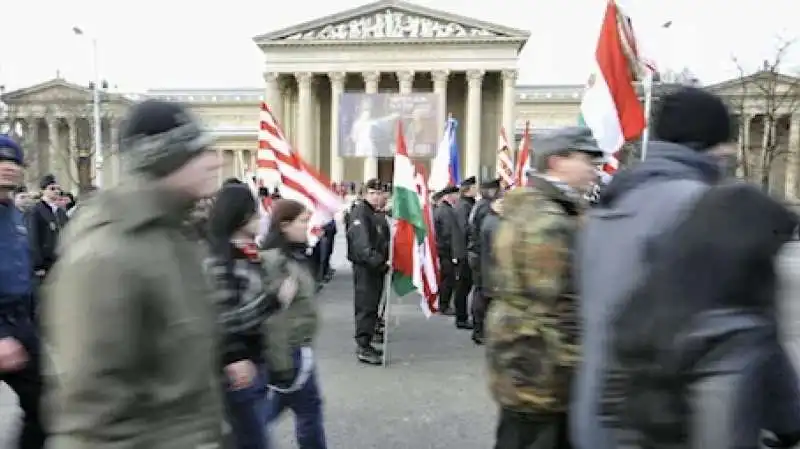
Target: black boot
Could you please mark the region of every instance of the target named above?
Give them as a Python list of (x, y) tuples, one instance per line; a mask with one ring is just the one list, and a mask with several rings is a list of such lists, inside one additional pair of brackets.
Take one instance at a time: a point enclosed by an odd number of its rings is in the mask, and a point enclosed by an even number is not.
[(475, 328), (472, 333), (472, 339), (475, 344), (480, 346), (485, 344), (485, 339), (484, 332), (479, 328), (481, 327), (476, 325)]
[(382, 365), (382, 352), (378, 350), (371, 345), (366, 345), (364, 346), (359, 346), (356, 353), (358, 360), (363, 363), (373, 365)]
[(474, 327), (472, 323), (468, 320), (457, 320), (455, 324), (458, 329), (466, 330), (470, 330), (474, 329)]

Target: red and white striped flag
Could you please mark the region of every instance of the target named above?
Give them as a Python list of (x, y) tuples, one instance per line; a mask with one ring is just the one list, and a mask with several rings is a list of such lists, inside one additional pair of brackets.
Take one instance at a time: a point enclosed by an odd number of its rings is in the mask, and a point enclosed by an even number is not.
[(333, 220), (336, 214), (343, 206), (341, 199), (330, 187), (331, 182), (310, 166), (292, 149), (272, 111), (266, 103), (262, 103), (260, 115), (259, 148), (257, 155), (257, 176), (266, 183), (273, 179), (278, 181), (281, 197), (302, 202), (312, 213), (309, 232), (309, 244), (315, 245), (321, 235), (323, 226)]
[(427, 175), (423, 166), (417, 162), (415, 180), (417, 192), (422, 206), (423, 220), (427, 230), (425, 239), (420, 249), (423, 287), (421, 305), (423, 312), (427, 317), (439, 311), (439, 305), (438, 296), (439, 290), (440, 268), (436, 240), (430, 193), (427, 187)]
[(515, 171), (509, 143), (507, 137), (505, 128), (501, 127), (499, 137), (496, 164), (496, 175), (506, 187), (510, 187), (514, 185), (515, 181)]
[(525, 128), (518, 153), (518, 157), (515, 175), (515, 186), (527, 186), (528, 181), (528, 177), (527, 173), (530, 165), (529, 162), (531, 150), (531, 147), (529, 135), (529, 130), (530, 126), (528, 121), (526, 121)]

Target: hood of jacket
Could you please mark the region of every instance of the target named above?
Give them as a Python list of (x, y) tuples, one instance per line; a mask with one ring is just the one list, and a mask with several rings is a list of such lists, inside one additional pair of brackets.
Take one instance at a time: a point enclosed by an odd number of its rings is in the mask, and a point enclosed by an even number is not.
[(644, 184), (655, 181), (681, 179), (695, 180), (708, 184), (718, 183), (722, 176), (722, 170), (718, 158), (707, 152), (697, 151), (687, 146), (661, 141), (651, 141), (648, 145), (648, 155), (646, 159), (629, 169), (619, 172), (607, 186), (603, 189), (597, 206), (604, 208), (613, 208), (616, 201), (625, 194)]

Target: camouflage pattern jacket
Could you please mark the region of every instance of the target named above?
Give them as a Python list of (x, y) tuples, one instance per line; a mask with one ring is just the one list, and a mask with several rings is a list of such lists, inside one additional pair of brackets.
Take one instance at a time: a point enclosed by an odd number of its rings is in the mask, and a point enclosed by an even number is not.
[(575, 236), (578, 228), (581, 208), (577, 200), (571, 198), (550, 182), (540, 177), (533, 177), (529, 187), (512, 190), (504, 201), (505, 212), (494, 241), (498, 264), (493, 277), (497, 295), (491, 306), (487, 320), (487, 350), (491, 392), (501, 407), (524, 413), (545, 413), (566, 411), (574, 366), (579, 362), (578, 308), (572, 269)]

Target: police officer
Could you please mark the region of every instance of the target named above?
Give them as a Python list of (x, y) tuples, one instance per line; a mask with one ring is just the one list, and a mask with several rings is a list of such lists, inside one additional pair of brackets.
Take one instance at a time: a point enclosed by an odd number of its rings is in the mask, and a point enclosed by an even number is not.
[(68, 220), (67, 212), (57, 204), (62, 194), (61, 188), (56, 179), (51, 173), (41, 178), (40, 185), (42, 193), (42, 199), (34, 205), (27, 215), (29, 238), (31, 245), (34, 269), (36, 274), (41, 280), (50, 270), (56, 259), (56, 249), (60, 232)]
[(500, 179), (493, 179), (480, 184), (481, 197), (473, 208), (469, 218), (467, 251), (469, 265), (472, 272), (472, 279), (474, 288), (472, 306), (473, 324), (474, 328), (472, 338), (477, 344), (481, 344), (483, 338), (481, 328), (478, 322), (485, 313), (485, 305), (483, 289), (484, 287), (483, 270), (480, 263), (484, 258), (481, 235), (481, 230), (484, 220), (492, 213), (491, 205), (497, 197), (500, 189)]
[[(440, 263), (439, 308), (444, 315), (456, 315), (457, 324), (462, 324), (466, 322), (467, 318), (466, 304), (460, 304), (457, 297), (453, 301), (460, 278), (460, 264), (466, 263), (466, 239), (455, 208), (457, 204), (459, 188), (450, 185), (437, 193), (439, 203), (434, 212), (434, 224), (436, 236), (436, 242)], [(455, 304), (455, 310), (451, 307)]]
[(380, 305), (383, 294), (386, 274), (390, 267), (389, 255), (390, 235), (389, 225), (382, 211), (385, 206), (387, 197), (383, 187), (378, 179), (371, 179), (364, 184), (363, 198), (354, 204), (350, 213), (350, 225), (347, 231), (348, 258), (353, 264), (355, 327), (355, 338), (357, 346), (357, 359), (364, 363), (376, 365), (381, 364), (382, 352), (372, 345), (376, 330)]
[(472, 278), (476, 295), (480, 293), (481, 285), (481, 271), (480, 264), (481, 250), (480, 229), (484, 219), (490, 212), (490, 204), (497, 196), (500, 186), (500, 179), (492, 179), (482, 183), (480, 187), (480, 198), (472, 209), (468, 222), (467, 248), (468, 260), (470, 268), (472, 272)]
[(477, 181), (473, 175), (462, 182), (459, 189), (460, 195), (455, 207), (458, 225), (461, 231), (461, 237), (465, 255), (457, 260), (456, 265), (457, 280), (454, 295), (456, 318), (456, 327), (460, 329), (474, 329), (469, 320), (468, 300), (473, 287), (473, 276), (467, 259), (466, 249), (468, 244), (469, 226), (469, 220), (476, 203), (477, 189)]
[(6, 135), (0, 135), (0, 245), (3, 249), (0, 253), (0, 379), (15, 391), (24, 415), (21, 435), (18, 444), (20, 449), (38, 449), (44, 446), (45, 435), (40, 418), (40, 400), (42, 388), (39, 358), (39, 336), (33, 321), (33, 284), (29, 240), (21, 211), (13, 204), (12, 193), (22, 180), (23, 152), (21, 147)]

